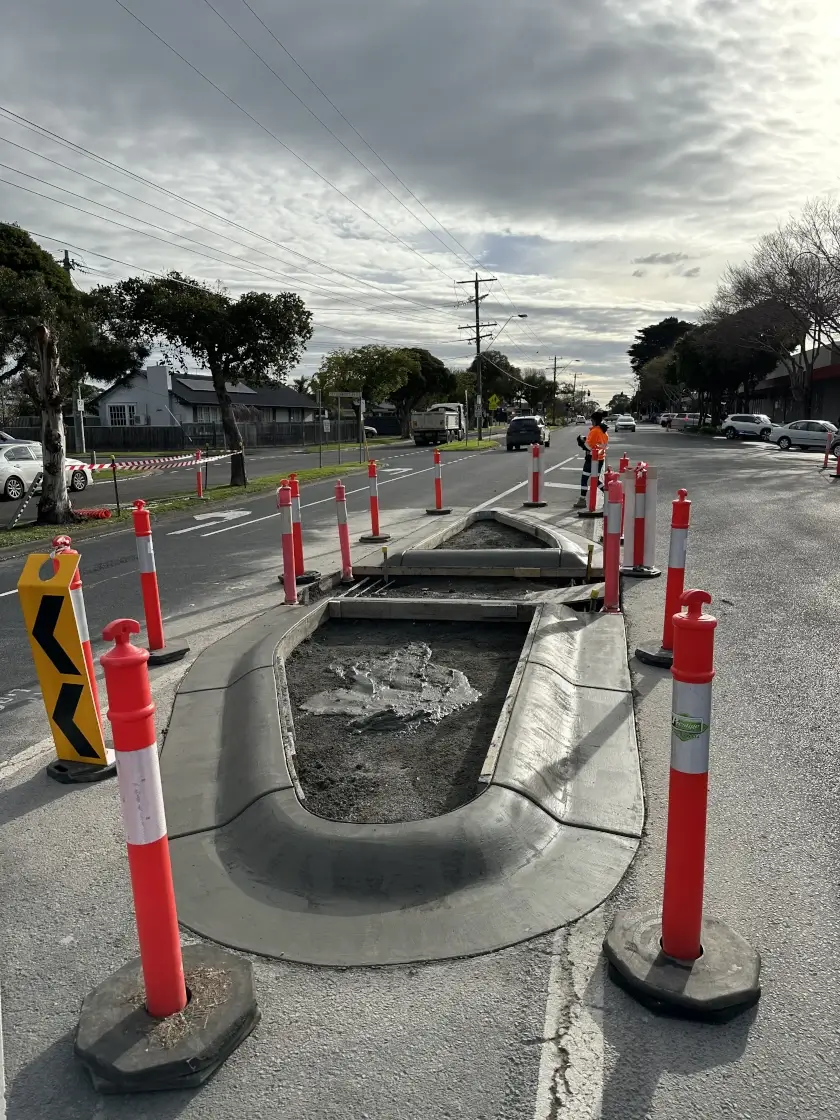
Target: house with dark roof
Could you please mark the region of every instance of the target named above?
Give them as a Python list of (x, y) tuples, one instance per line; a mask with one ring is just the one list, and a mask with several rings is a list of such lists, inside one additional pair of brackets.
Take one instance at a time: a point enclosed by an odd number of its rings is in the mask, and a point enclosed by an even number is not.
[[(187, 424), (208, 424), (221, 422), (220, 412), (211, 376), (199, 374), (180, 375), (161, 363), (131, 376), (106, 389), (88, 403), (88, 411), (97, 410), (101, 425), (113, 427), (141, 425), (165, 426)], [(304, 423), (316, 420), (317, 405), (314, 399), (285, 385), (277, 384), (255, 389), (240, 382), (226, 385), (238, 419), (255, 423)]]

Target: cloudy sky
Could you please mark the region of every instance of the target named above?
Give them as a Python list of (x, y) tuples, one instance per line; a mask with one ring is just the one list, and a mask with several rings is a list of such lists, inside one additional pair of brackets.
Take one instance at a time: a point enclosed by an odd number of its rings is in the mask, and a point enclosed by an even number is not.
[[(17, 221), (54, 253), (66, 246), (88, 272), (75, 274), (83, 285), (174, 268), (232, 289), (297, 290), (315, 313), (316, 331), (300, 372), (313, 372), (327, 349), (373, 341), (426, 346), (454, 367), (467, 365), (470, 350), (457, 326), (470, 322), (471, 309), (454, 306), (474, 271), (495, 277), (482, 316), (501, 325), (518, 311), (495, 344), (523, 367), (578, 360), (579, 379), (601, 400), (631, 385), (625, 352), (637, 328), (670, 313), (691, 318), (709, 297), (724, 263), (744, 258), (752, 241), (811, 197), (840, 189), (837, 64), (840, 34), (835, 0), (463, 0), (29, 0), (5, 8), (0, 53), (0, 221)], [(22, 118), (143, 178), (139, 181), (25, 125)]]

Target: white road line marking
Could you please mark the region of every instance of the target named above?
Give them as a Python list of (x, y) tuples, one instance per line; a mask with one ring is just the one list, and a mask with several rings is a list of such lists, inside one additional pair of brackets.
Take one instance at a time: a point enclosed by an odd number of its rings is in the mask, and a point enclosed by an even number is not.
[(0, 592), (0, 597), (4, 597), (17, 594), (17, 588), (1, 593)]
[[(475, 512), (485, 508), (490, 505), (500, 502), (504, 498), (529, 485), (530, 479), (526, 479), (507, 490), (472, 508), (469, 512)], [(560, 463), (546, 469), (544, 473), (547, 474), (559, 469), (576, 457), (573, 455)]]
[[(253, 520), (240, 522), (206, 533), (201, 534), (202, 539), (207, 537), (236, 529), (239, 529), (271, 519), (279, 516), (279, 511)], [(417, 470), (413, 470), (408, 474), (400, 474), (397, 478), (385, 479), (380, 483), (380, 487), (434, 470), (434, 466)], [(318, 505), (335, 501), (334, 496), (330, 496), (308, 503), (302, 503), (301, 509), (311, 508)], [(368, 487), (364, 486), (356, 489), (346, 491), (347, 496), (368, 491)], [(459, 459), (452, 463), (463, 461)]]
[(580, 488), (579, 484), (556, 482), (545, 482), (546, 487), (559, 488), (563, 488), (575, 490), (579, 490)]

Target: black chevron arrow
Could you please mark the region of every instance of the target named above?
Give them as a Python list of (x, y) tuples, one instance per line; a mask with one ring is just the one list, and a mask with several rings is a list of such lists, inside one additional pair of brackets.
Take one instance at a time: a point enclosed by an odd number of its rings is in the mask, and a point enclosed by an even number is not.
[(75, 714), (84, 686), (80, 684), (62, 683), (52, 716), (53, 721), (70, 743), (79, 757), (99, 759), (98, 753), (75, 722)]
[(55, 630), (62, 606), (65, 600), (62, 595), (44, 595), (40, 603), (32, 631), (32, 635), (49, 658), (58, 673), (65, 675), (80, 676), (81, 674), (55, 636)]

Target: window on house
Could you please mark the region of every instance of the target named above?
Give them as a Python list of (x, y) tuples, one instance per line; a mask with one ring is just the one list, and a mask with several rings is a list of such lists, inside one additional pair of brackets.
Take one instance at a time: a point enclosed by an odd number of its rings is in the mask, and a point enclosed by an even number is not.
[(219, 410), (218, 406), (203, 405), (199, 405), (194, 408), (195, 414), (195, 422), (200, 423), (216, 423), (219, 419)]
[(108, 406), (109, 410), (109, 420), (111, 426), (127, 426), (134, 423), (136, 412), (136, 406), (133, 404), (112, 404)]

